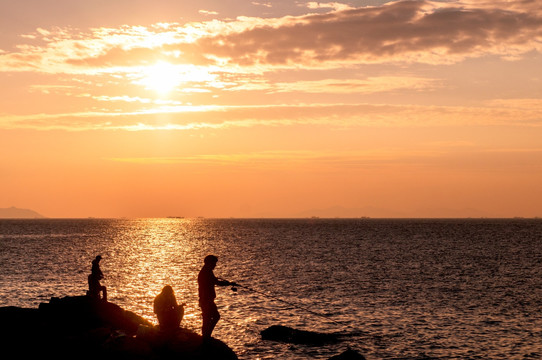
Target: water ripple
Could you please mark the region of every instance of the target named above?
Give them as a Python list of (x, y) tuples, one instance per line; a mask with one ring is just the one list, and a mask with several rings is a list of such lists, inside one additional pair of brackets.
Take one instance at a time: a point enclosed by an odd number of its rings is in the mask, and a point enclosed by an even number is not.
[[(205, 255), (212, 253), (220, 257), (216, 275), (243, 283), (260, 294), (241, 288), (236, 293), (227, 288), (218, 289), (217, 303), (223, 316), (213, 335), (231, 345), (242, 359), (326, 359), (350, 346), (372, 359), (534, 359), (542, 356), (542, 222), (533, 220), (264, 220), (166, 219), (115, 220), (90, 219), (86, 220), (0, 220), (0, 305), (34, 307), (53, 296), (84, 295), (91, 260), (98, 254), (103, 255), (102, 266), (110, 300), (155, 322), (151, 301), (166, 283), (173, 286), (179, 302), (186, 303), (184, 326), (199, 331), (201, 322), (197, 299), (196, 277)], [(302, 329), (345, 334), (343, 343), (318, 348), (261, 341), (259, 331), (273, 324), (282, 324)]]

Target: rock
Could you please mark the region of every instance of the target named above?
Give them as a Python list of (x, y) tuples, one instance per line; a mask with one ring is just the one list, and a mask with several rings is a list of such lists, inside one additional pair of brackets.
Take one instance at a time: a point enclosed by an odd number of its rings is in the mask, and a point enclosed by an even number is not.
[(52, 298), (50, 302), (41, 304), (38, 309), (31, 309), (12, 307), (0, 307), (0, 317), (3, 321), (0, 330), (0, 341), (4, 354), (12, 354), (17, 358), (53, 358), (57, 360), (79, 359), (122, 360), (154, 360), (169, 359), (202, 360), (206, 359), (225, 360), (236, 360), (237, 356), (225, 343), (215, 339), (203, 345), (201, 336), (189, 330), (180, 328), (173, 333), (164, 334), (145, 319), (110, 302), (97, 301), (85, 296)]
[(351, 349), (348, 349), (342, 353), (332, 357), (328, 359), (331, 360), (366, 360), (366, 359), (363, 355), (356, 351)]
[(75, 296), (77, 297), (52, 298), (50, 302), (40, 304), (39, 309), (43, 320), (51, 324), (58, 324), (61, 329), (80, 330), (86, 330), (104, 326), (123, 331), (130, 335), (135, 335), (140, 325), (151, 326), (153, 325), (143, 318), (131, 312), (123, 310), (121, 307), (110, 302), (98, 301), (86, 296)]
[(339, 342), (338, 336), (334, 334), (321, 333), (294, 329), (290, 327), (279, 325), (274, 325), (260, 332), (263, 340), (269, 340), (297, 344), (301, 344), (319, 346), (326, 344)]

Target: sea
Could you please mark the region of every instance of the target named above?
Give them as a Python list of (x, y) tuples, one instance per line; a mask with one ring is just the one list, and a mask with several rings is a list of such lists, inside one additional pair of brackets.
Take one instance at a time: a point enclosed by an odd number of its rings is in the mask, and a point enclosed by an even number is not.
[[(0, 220), (0, 306), (36, 307), (51, 298), (85, 294), (92, 261), (97, 254), (102, 256), (101, 266), (110, 301), (136, 313), (157, 324), (151, 303), (164, 285), (172, 285), (179, 303), (185, 303), (185, 316), (181, 325), (200, 333), (201, 317), (197, 296), (197, 276), (206, 255), (215, 254), (219, 259), (214, 275), (240, 284), (237, 288), (218, 287), (216, 302), (222, 317), (213, 334), (232, 348), (241, 359), (327, 359), (348, 349), (356, 350), (368, 359), (542, 359), (542, 219), (248, 219), (162, 218), (158, 219), (60, 219)], [(273, 325), (285, 325), (296, 329), (340, 335), (340, 342), (321, 346), (292, 344), (263, 340), (259, 332)]]

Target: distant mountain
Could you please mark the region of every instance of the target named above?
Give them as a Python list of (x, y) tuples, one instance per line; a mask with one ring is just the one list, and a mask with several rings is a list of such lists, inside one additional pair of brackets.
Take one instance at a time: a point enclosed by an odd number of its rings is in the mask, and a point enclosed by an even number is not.
[(24, 218), (28, 219), (29, 218), (44, 218), (44, 216), (32, 210), (26, 209), (22, 209), (14, 207), (9, 207), (11, 208), (0, 208), (0, 218), (9, 219)]

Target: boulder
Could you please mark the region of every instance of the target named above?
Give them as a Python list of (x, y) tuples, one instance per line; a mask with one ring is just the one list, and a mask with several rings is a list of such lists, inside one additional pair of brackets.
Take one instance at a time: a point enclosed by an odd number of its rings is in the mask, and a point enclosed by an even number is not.
[(59, 360), (77, 359), (124, 360), (176, 359), (197, 360), (211, 359), (220, 360), (236, 360), (237, 356), (227, 345), (216, 339), (203, 343), (201, 336), (189, 330), (181, 328), (174, 332), (164, 333), (143, 318), (112, 303), (94, 299), (84, 296), (52, 298), (49, 303), (40, 304), (39, 309), (32, 309), (13, 307), (0, 307), (0, 317), (3, 321), (0, 330), (0, 342), (4, 345), (2, 350), (6, 354), (13, 354), (13, 358), (53, 358)]
[(297, 344), (301, 344), (317, 346), (339, 342), (339, 336), (335, 334), (322, 333), (310, 331), (300, 330), (281, 325), (274, 325), (260, 332), (262, 340), (269, 340)]
[(132, 312), (124, 310), (119, 306), (113, 303), (93, 299), (87, 296), (73, 296), (75, 297), (56, 298), (52, 298), (49, 303), (44, 303), (40, 304), (39, 309), (42, 321), (52, 325), (60, 330), (87, 330), (105, 326), (115, 330), (119, 330), (131, 335), (135, 335), (140, 325), (153, 326), (150, 322)]

